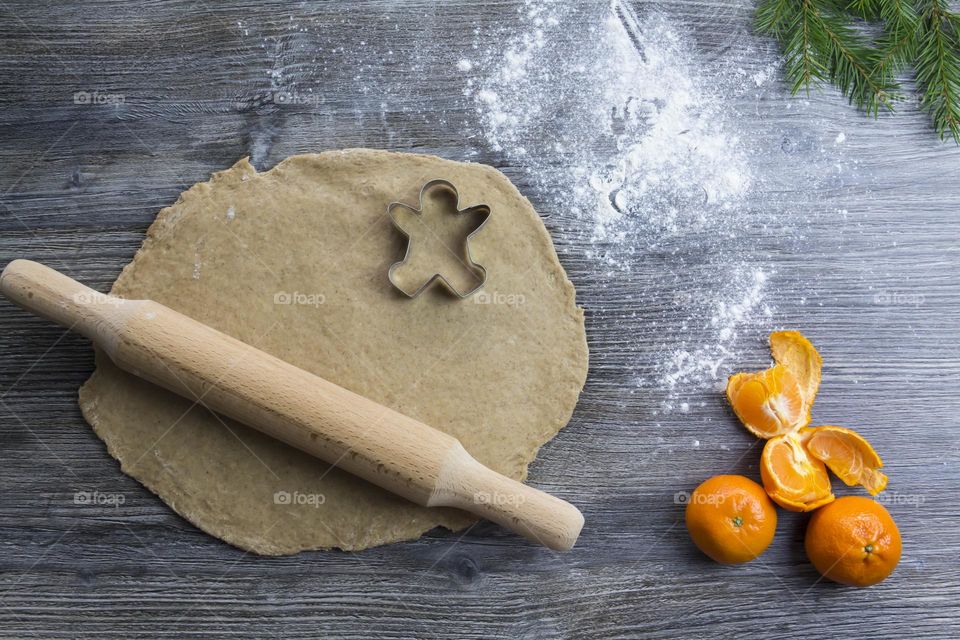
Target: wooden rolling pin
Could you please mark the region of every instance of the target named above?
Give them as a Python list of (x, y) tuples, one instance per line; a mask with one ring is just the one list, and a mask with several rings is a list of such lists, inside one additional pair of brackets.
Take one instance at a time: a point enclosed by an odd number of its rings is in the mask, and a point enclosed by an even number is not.
[(536, 542), (557, 550), (569, 550), (574, 544), (585, 520), (575, 506), (493, 471), (472, 458), (457, 439), (272, 356), (151, 300), (125, 300), (101, 294), (40, 263), (15, 259), (0, 273), (0, 291), (19, 306), (82, 334), (99, 346), (119, 367), (335, 465), (422, 506), (460, 508), (493, 521)]

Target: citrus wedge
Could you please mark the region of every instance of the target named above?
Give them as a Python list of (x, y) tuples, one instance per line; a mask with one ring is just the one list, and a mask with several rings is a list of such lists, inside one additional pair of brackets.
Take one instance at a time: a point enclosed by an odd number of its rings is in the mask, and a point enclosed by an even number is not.
[(803, 398), (808, 407), (812, 407), (821, 381), (822, 358), (809, 340), (797, 331), (783, 331), (771, 333), (769, 340), (772, 355), (776, 363), (783, 365), (794, 375), (800, 386)]
[(761, 458), (761, 476), (764, 487), (771, 499), (785, 509), (792, 511), (811, 511), (834, 500), (829, 477), (824, 463), (808, 454), (803, 440), (809, 436), (807, 429), (772, 438), (766, 443)]
[(726, 391), (728, 400), (737, 416), (748, 430), (755, 435), (762, 438), (771, 438), (780, 436), (805, 426), (810, 422), (810, 405), (804, 401), (804, 392), (796, 378), (788, 368), (780, 363), (767, 370), (753, 373), (739, 373), (730, 377)]
[(855, 431), (845, 428), (833, 426), (825, 426), (808, 429), (805, 442), (808, 454), (822, 462), (848, 486), (862, 485), (871, 495), (876, 495), (885, 489), (888, 481), (887, 476), (879, 470), (883, 465), (879, 456), (869, 443)]

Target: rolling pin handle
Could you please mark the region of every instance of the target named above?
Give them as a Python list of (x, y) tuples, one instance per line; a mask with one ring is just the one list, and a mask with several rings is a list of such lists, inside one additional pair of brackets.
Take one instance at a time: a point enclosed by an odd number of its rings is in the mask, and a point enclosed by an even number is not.
[(567, 551), (573, 547), (584, 525), (584, 516), (575, 506), (552, 495), (498, 473), (477, 461), (458, 442), (449, 452), (436, 484), (435, 492), (427, 506), (446, 506), (460, 508), (481, 516), (517, 533), (534, 542), (558, 551)]
[(29, 260), (17, 259), (9, 263), (0, 274), (0, 293), (22, 308), (81, 334), (107, 349), (113, 333), (106, 327), (111, 317), (116, 317), (120, 308), (131, 303), (120, 298), (100, 293), (49, 267)]

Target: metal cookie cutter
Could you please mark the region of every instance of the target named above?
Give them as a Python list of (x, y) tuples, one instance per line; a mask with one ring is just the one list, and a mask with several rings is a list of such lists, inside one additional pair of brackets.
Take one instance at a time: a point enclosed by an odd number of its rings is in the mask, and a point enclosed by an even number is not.
[[(449, 292), (461, 299), (467, 299), (485, 284), (487, 277), (487, 270), (472, 259), (469, 242), (486, 224), (490, 217), (491, 211), (489, 206), (485, 204), (476, 205), (460, 210), (460, 198), (458, 190), (451, 182), (441, 179), (434, 179), (425, 183), (420, 190), (418, 208), (414, 208), (402, 202), (393, 202), (388, 205), (387, 212), (395, 228), (407, 238), (405, 254), (402, 260), (393, 264), (388, 271), (388, 278), (393, 286), (410, 298), (415, 298), (432, 285), (435, 281), (439, 281)], [(412, 293), (404, 289), (395, 279), (395, 271), (407, 262), (410, 256), (412, 240), (409, 234), (401, 227), (393, 213), (394, 208), (403, 208), (422, 216), (424, 205), (424, 195), (433, 188), (442, 188), (452, 193), (455, 199), (456, 215), (479, 213), (483, 215), (482, 221), (464, 240), (466, 262), (462, 264), (481, 279), (478, 285), (465, 292), (458, 291), (441, 273), (434, 273), (428, 280)]]

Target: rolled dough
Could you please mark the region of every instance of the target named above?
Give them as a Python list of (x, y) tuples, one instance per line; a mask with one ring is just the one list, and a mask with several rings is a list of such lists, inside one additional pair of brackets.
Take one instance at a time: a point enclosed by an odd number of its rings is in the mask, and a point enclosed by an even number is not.
[[(456, 436), (479, 461), (513, 478), (523, 479), (539, 448), (567, 424), (585, 380), (588, 358), (582, 311), (539, 216), (503, 174), (489, 167), (426, 156), (369, 150), (347, 150), (291, 157), (261, 174), (245, 159), (184, 192), (174, 205), (161, 211), (137, 254), (115, 282), (111, 293), (130, 299), (151, 298), (304, 369)], [(122, 468), (199, 528), (238, 547), (262, 554), (286, 554), (319, 547), (356, 550), (417, 537), (438, 525), (457, 531), (474, 520), (462, 511), (419, 507), (292, 448), (119, 370), (100, 352), (95, 372), (80, 390), (80, 409)], [(469, 300), (459, 300), (435, 285), (412, 301), (391, 287), (386, 275), (390, 265), (403, 257), (405, 241), (386, 215), (387, 204), (399, 200), (415, 206), (421, 185), (433, 178), (446, 178), (459, 188), (462, 205), (488, 204), (493, 217), (471, 241), (472, 256), (490, 272), (484, 288)]]

